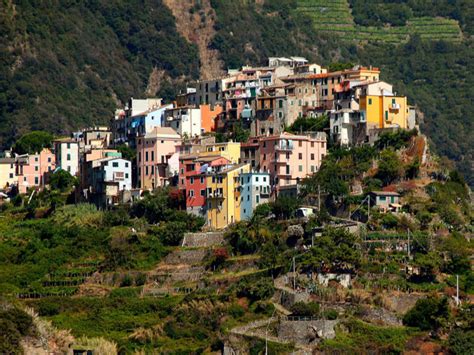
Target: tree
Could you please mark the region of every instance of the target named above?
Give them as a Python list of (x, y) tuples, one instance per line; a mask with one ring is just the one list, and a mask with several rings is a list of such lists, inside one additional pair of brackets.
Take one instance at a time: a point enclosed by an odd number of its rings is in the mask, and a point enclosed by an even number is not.
[(403, 318), (403, 324), (412, 327), (416, 327), (422, 330), (437, 330), (445, 324), (450, 315), (448, 304), (447, 297), (439, 298), (435, 296), (430, 296), (426, 298), (418, 300), (413, 308), (407, 312)]
[(393, 182), (399, 178), (402, 174), (402, 166), (396, 152), (392, 150), (387, 149), (382, 152), (380, 156), (378, 169), (376, 177), (383, 181), (384, 184), (387, 185)]
[(59, 190), (62, 192), (69, 190), (72, 187), (77, 185), (78, 183), (77, 178), (73, 177), (68, 171), (61, 169), (53, 173), (50, 179), (50, 185), (51, 189), (55, 190)]
[(47, 132), (39, 131), (34, 131), (24, 135), (15, 143), (13, 147), (13, 151), (19, 154), (32, 154), (39, 153), (44, 148), (51, 148), (52, 145), (53, 135)]
[(116, 148), (122, 155), (122, 158), (130, 161), (134, 161), (136, 158), (136, 150), (135, 150), (131, 148), (127, 145), (126, 144), (122, 144)]

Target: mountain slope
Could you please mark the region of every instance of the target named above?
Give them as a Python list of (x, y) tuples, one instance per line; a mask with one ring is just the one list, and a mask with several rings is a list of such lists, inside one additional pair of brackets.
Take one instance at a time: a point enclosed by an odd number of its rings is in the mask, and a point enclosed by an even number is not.
[(180, 36), (176, 30), (174, 18), (168, 8), (159, 1), (104, 1), (58, 1), (48, 2), (24, 1), (15, 5), (9, 1), (2, 1), (0, 26), (3, 34), (0, 45), (0, 110), (0, 126), (1, 144), (6, 144), (23, 132), (33, 129), (45, 129), (60, 133), (92, 123), (103, 123), (109, 120), (118, 100), (123, 100), (130, 96), (141, 96), (147, 85), (149, 76), (154, 67), (164, 70), (168, 78), (196, 78), (199, 70), (199, 60), (196, 47)]

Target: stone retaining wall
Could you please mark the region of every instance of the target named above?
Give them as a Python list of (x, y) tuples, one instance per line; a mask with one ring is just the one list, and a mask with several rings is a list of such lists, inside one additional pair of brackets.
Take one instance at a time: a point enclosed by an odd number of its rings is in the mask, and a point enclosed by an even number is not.
[(183, 247), (206, 247), (219, 246), (224, 244), (224, 232), (205, 232), (201, 233), (185, 233), (182, 244)]

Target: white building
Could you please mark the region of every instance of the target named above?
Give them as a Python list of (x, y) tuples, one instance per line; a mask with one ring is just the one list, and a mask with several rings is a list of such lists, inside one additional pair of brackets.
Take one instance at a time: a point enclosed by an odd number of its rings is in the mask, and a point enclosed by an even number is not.
[(71, 175), (76, 176), (79, 174), (79, 141), (71, 138), (66, 138), (64, 139), (59, 139), (54, 141), (54, 149), (56, 161), (56, 166), (63, 170), (68, 171)]
[(200, 108), (195, 108), (191, 106), (186, 107), (180, 107), (166, 110), (165, 126), (173, 128), (181, 137), (186, 136), (190, 138), (201, 135), (201, 112)]
[(240, 182), (241, 208), (241, 220), (249, 220), (252, 216), (254, 211), (257, 206), (263, 203), (268, 203), (271, 194), (270, 175), (269, 173), (259, 172), (252, 172), (248, 173), (243, 173), (239, 175)]

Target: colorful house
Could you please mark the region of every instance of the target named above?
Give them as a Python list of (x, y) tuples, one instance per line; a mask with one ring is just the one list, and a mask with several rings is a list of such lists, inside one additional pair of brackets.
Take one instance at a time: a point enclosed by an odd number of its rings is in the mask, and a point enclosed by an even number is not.
[(223, 111), (223, 107), (221, 105), (217, 105), (212, 108), (210, 105), (200, 105), (201, 117), (201, 132), (203, 133), (214, 132), (216, 129), (216, 125), (219, 115), (221, 115)]
[(167, 173), (168, 161), (176, 151), (176, 147), (180, 144), (181, 138), (172, 128), (166, 127), (155, 127), (152, 131), (141, 136), (137, 140), (137, 186), (143, 189), (153, 189), (157, 187), (166, 185), (170, 174)]
[(239, 175), (240, 183), (241, 217), (242, 220), (249, 220), (252, 216), (254, 211), (257, 206), (263, 203), (268, 203), (271, 194), (270, 173), (250, 172), (248, 173), (243, 173)]
[(68, 171), (71, 175), (75, 176), (79, 174), (79, 141), (71, 138), (66, 138), (64, 139), (59, 139), (54, 141), (54, 149), (56, 162), (56, 166), (63, 170)]
[(11, 186), (12, 185), (17, 183), (16, 170), (16, 162), (15, 158), (0, 158), (0, 189)]
[(112, 157), (102, 159), (94, 160), (88, 163), (91, 165), (89, 177), (87, 197), (92, 201), (99, 206), (107, 206), (120, 203), (122, 199), (122, 195), (124, 191), (130, 191), (132, 186), (131, 162), (122, 158)]
[(231, 142), (215, 143), (210, 143), (205, 145), (205, 151), (198, 153), (202, 156), (208, 156), (219, 155), (229, 160), (230, 162), (235, 164), (239, 162), (241, 152), (240, 151), (241, 144), (239, 142), (235, 142), (229, 141)]
[(240, 221), (241, 217), (240, 181), (239, 176), (250, 171), (250, 164), (238, 164), (236, 165), (228, 166), (218, 170), (207, 172), (206, 176), (207, 192), (207, 218), (208, 224), (211, 228), (218, 229), (224, 228), (230, 224)]
[(382, 82), (373, 82), (365, 85), (361, 86), (359, 104), (361, 113), (366, 119), (368, 129), (377, 129), (399, 127), (397, 128), (407, 129), (409, 125), (410, 108), (407, 104), (407, 98), (404, 96), (398, 96), (393, 93), (392, 85)]
[(296, 135), (285, 132), (276, 136), (260, 137), (259, 141), (260, 167), (261, 171), (270, 173), (271, 179), (271, 184), (278, 188), (283, 186), (296, 184), (304, 178), (318, 171), (324, 157), (327, 153), (326, 135), (322, 132), (310, 135)]
[(25, 193), (30, 188), (42, 188), (48, 183), (48, 176), (56, 167), (55, 160), (55, 156), (51, 150), (45, 147), (40, 153), (34, 154), (28, 154), (17, 156), (17, 168), (16, 175), (18, 178), (18, 188), (20, 193)]
[(218, 170), (230, 164), (229, 160), (220, 156), (207, 156), (203, 157), (195, 156), (183, 156), (180, 160), (179, 188), (183, 191), (186, 197), (186, 203), (187, 211), (194, 214), (206, 216), (206, 195), (207, 183), (206, 174), (209, 172)]

